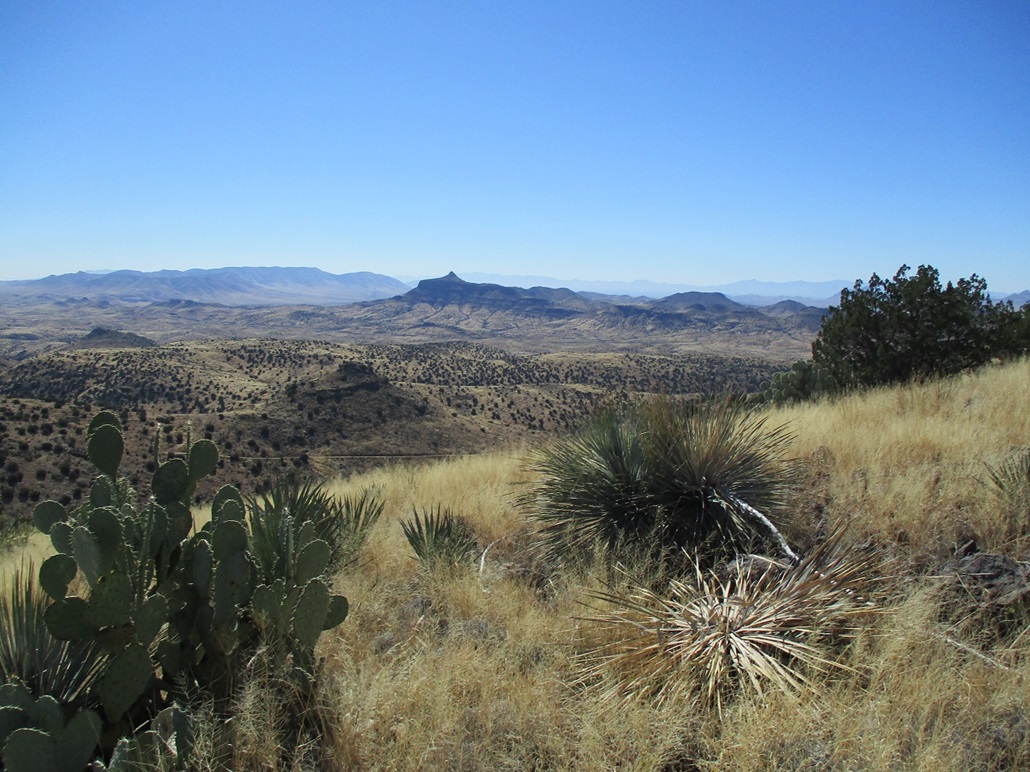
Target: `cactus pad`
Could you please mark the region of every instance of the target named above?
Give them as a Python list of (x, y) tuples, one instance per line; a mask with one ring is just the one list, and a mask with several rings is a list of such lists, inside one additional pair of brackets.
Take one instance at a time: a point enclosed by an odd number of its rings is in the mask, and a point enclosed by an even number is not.
[(86, 709), (79, 712), (69, 720), (61, 734), (59, 744), (63, 768), (70, 771), (78, 772), (86, 767), (90, 761), (99, 742), (102, 726), (101, 718), (93, 711)]
[(87, 581), (91, 586), (95, 584), (101, 572), (101, 565), (102, 557), (99, 547), (90, 531), (85, 526), (77, 526), (72, 530), (71, 537), (72, 554)]
[(152, 663), (145, 647), (138, 643), (132, 643), (109, 662), (99, 682), (97, 690), (109, 722), (117, 721), (142, 695), (150, 682), (152, 675)]
[(313, 650), (322, 631), (322, 626), (331, 601), (329, 591), (322, 579), (313, 579), (307, 583), (302, 591), (293, 614), (292, 624), (295, 637), (308, 651)]
[(16, 730), (11, 734), (3, 751), (4, 768), (9, 772), (62, 772), (62, 767), (59, 762), (59, 751), (56, 741), (45, 732), (38, 729), (25, 727)]
[(204, 439), (194, 443), (190, 449), (188, 466), (190, 480), (195, 482), (208, 475), (212, 474), (217, 467), (218, 455), (217, 447), (212, 441)]
[(213, 559), (210, 544), (204, 539), (197, 539), (191, 554), (192, 558), (192, 567), (191, 578), (194, 585), (202, 596), (207, 597), (213, 569)]
[(244, 521), (244, 505), (235, 499), (228, 499), (223, 502), (218, 511), (217, 522), (228, 521), (234, 521), (242, 524)]
[(2, 748), (10, 734), (17, 729), (24, 727), (28, 719), (24, 710), (20, 708), (8, 705), (0, 705), (0, 748)]
[(56, 601), (48, 607), (44, 613), (44, 619), (47, 629), (53, 637), (59, 640), (71, 640), (91, 636), (95, 630), (88, 620), (88, 605), (82, 598), (71, 596)]
[(143, 603), (138, 612), (135, 625), (137, 638), (143, 645), (148, 646), (155, 639), (161, 628), (167, 620), (169, 612), (167, 600), (161, 595), (155, 594), (150, 597)]
[(58, 522), (53, 525), (50, 531), (51, 542), (57, 552), (71, 555), (72, 551), (72, 527), (66, 522)]
[(230, 485), (225, 485), (217, 491), (212, 502), (212, 519), (216, 521), (220, 518), (222, 509), (226, 502), (231, 501), (236, 503), (241, 514), (244, 507), (244, 503), (238, 490), (234, 487)]
[(263, 623), (275, 626), (285, 633), (282, 617), (284, 594), (284, 583), (281, 578), (271, 585), (259, 585), (255, 590), (251, 600), (251, 606), (256, 618)]
[(46, 695), (41, 697), (31, 706), (27, 712), (29, 724), (50, 734), (55, 737), (64, 727), (64, 719), (61, 707), (57, 700), (53, 696)]
[(113, 413), (109, 411), (100, 411), (93, 417), (88, 425), (87, 436), (89, 436), (96, 432), (102, 426), (111, 426), (120, 430), (121, 426), (118, 417)]
[(246, 529), (238, 520), (222, 520), (214, 528), (212, 542), (214, 555), (220, 560), (233, 554), (246, 552), (248, 544), (248, 535)]
[(115, 491), (111, 479), (104, 476), (98, 476), (94, 480), (90, 489), (89, 496), (89, 502), (94, 507), (104, 507), (113, 506), (115, 499)]
[(303, 585), (324, 572), (329, 562), (331, 555), (331, 549), (325, 541), (315, 538), (303, 547), (296, 560), (296, 574), (295, 581), (299, 584)]
[(103, 424), (88, 436), (87, 453), (90, 461), (98, 470), (112, 478), (116, 478), (124, 449), (124, 445), (121, 433), (119, 429), (109, 424)]
[(61, 600), (66, 596), (68, 586), (78, 571), (76, 561), (70, 555), (59, 553), (50, 557), (40, 566), (39, 575), (39, 584), (52, 600)]
[(322, 626), (323, 631), (332, 629), (342, 623), (346, 618), (349, 612), (349, 604), (347, 598), (341, 595), (332, 595), (329, 604)]
[(92, 510), (88, 517), (87, 526), (94, 538), (103, 557), (105, 566), (109, 565), (122, 544), (123, 538), (123, 528), (118, 515), (114, 510), (107, 507)]
[(45, 534), (49, 534), (52, 528), (56, 523), (66, 521), (68, 516), (67, 512), (63, 506), (59, 503), (51, 500), (40, 503), (34, 509), (32, 517), (34, 526), (40, 531)]
[(189, 494), (190, 488), (189, 470), (185, 462), (180, 459), (172, 459), (160, 465), (155, 472), (152, 479), (152, 493), (156, 501), (160, 504), (165, 504), (175, 501), (180, 501)]
[(91, 760), (98, 744), (102, 726), (99, 716), (91, 710), (85, 709), (76, 713), (65, 726), (63, 709), (54, 698), (46, 696), (39, 699), (26, 710), (21, 712), (23, 721), (32, 725), (18, 727), (0, 739), (6, 740), (3, 755), (4, 767), (11, 772), (22, 770), (68, 772), (81, 772)]
[(194, 524), (192, 515), (188, 507), (177, 501), (165, 504), (164, 508), (168, 517), (168, 529), (166, 539), (173, 544), (178, 544), (187, 538)]
[(253, 568), (245, 551), (235, 551), (220, 558), (215, 569), (212, 597), (214, 613), (214, 624), (220, 624), (228, 621), (239, 615), (238, 607), (243, 606), (253, 593)]
[(131, 609), (133, 597), (132, 581), (124, 573), (113, 573), (99, 578), (92, 590), (88, 603), (87, 619), (94, 628), (113, 627), (128, 624), (131, 620)]

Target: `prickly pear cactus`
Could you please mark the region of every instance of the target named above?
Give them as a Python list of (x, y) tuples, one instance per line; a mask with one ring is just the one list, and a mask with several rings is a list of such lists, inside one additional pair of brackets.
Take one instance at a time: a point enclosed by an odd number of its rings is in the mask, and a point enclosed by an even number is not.
[[(237, 490), (226, 485), (214, 496), (211, 520), (195, 532), (190, 504), (198, 482), (217, 468), (218, 452), (211, 441), (188, 442), (185, 457), (156, 462), (148, 500), (142, 504), (126, 481), (117, 476), (125, 447), (117, 417), (104, 411), (90, 422), (86, 454), (99, 473), (84, 504), (70, 511), (55, 501), (42, 502), (34, 511), (33, 524), (49, 536), (57, 552), (39, 568), (39, 584), (51, 601), (43, 616), (49, 634), (58, 640), (94, 640), (107, 653), (88, 704), (102, 708), (103, 716), (79, 706), (64, 706), (4, 687), (0, 688), (0, 744), (6, 770), (83, 768), (93, 756), (101, 736), (113, 738), (133, 730), (145, 711), (170, 705), (175, 684), (184, 683), (210, 691), (219, 699), (230, 695), (236, 667), (252, 655), (260, 641), (272, 642), (310, 680), (313, 673), (314, 649), (321, 633), (345, 621), (347, 598), (332, 593), (327, 575), (331, 549), (310, 524), (287, 520), (263, 531)], [(161, 749), (156, 735), (146, 733), (105, 746), (113, 770)], [(188, 723), (179, 712), (174, 746), (186, 748)], [(263, 544), (269, 559), (260, 558), (257, 543)]]
[(21, 685), (9, 684), (0, 689), (0, 745), (4, 768), (10, 772), (81, 772), (93, 757), (99, 744), (102, 728), (101, 718), (93, 710), (85, 709), (74, 712), (66, 722), (63, 708), (53, 697), (45, 696), (34, 699)]
[[(191, 444), (188, 463), (175, 459), (158, 464), (151, 484), (152, 500), (139, 507), (134, 491), (117, 474), (124, 448), (117, 416), (102, 412), (90, 423), (87, 444), (88, 458), (100, 472), (84, 505), (72, 511), (51, 500), (35, 508), (33, 520), (38, 529), (49, 535), (57, 553), (40, 565), (39, 584), (53, 601), (43, 616), (50, 634), (61, 640), (92, 639), (108, 651), (107, 665), (98, 678), (95, 696), (109, 724), (115, 724), (167, 684), (161, 663), (150, 655), (151, 647), (181, 609), (182, 577), (178, 564), (194, 520), (187, 506), (198, 481), (217, 466), (217, 453), (209, 440)], [(173, 645), (188, 649), (189, 639), (179, 639)], [(167, 660), (181, 662), (186, 659), (180, 655)]]

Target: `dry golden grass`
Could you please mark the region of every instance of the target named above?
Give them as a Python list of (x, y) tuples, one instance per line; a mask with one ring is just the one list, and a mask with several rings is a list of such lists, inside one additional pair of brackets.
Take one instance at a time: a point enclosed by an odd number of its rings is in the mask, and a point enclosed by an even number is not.
[(846, 661), (858, 671), (854, 677), (831, 683), (801, 699), (778, 694), (765, 701), (744, 701), (707, 740), (712, 769), (814, 769), (927, 770), (1018, 769), (1030, 762), (1030, 665), (1025, 661), (1009, 669), (993, 666), (945, 642), (935, 621), (937, 609), (930, 593), (918, 590), (896, 604), (850, 653)]
[[(688, 696), (660, 705), (648, 700), (613, 701), (603, 691), (581, 687), (575, 619), (585, 616), (590, 594), (605, 589), (604, 576), (540, 577), (527, 572), (531, 526), (513, 503), (528, 481), (524, 454), (517, 451), (379, 471), (333, 484), (340, 494), (374, 486), (388, 504), (360, 563), (338, 577), (338, 588), (352, 599), (351, 616), (321, 647), (327, 665), (324, 689), (335, 724), (332, 743), (339, 768), (558, 769), (1005, 769), (1030, 764), (1030, 634), (1017, 636), (1030, 622), (1027, 614), (1014, 634), (990, 643), (961, 639), (944, 618), (944, 595), (932, 569), (962, 537), (1013, 556), (1012, 524), (1000, 522), (987, 487), (986, 463), (996, 465), (1030, 441), (1030, 363), (1023, 361), (945, 382), (878, 391), (830, 402), (776, 410), (769, 423), (788, 422), (797, 435), (794, 451), (811, 469), (792, 528), (797, 538), (847, 522), (849, 538), (873, 543), (886, 559), (878, 606), (856, 638), (830, 653), (841, 667), (808, 670), (800, 693), (741, 694), (725, 703), (721, 719)], [(398, 524), (415, 508), (439, 505), (468, 517), (488, 555), (464, 572), (432, 572), (419, 567)]]
[[(987, 470), (1030, 442), (1030, 362), (1023, 361), (944, 381), (773, 411), (771, 426), (787, 420), (797, 436), (793, 450), (810, 468), (788, 532), (803, 551), (842, 523), (852, 544), (863, 543), (882, 557), (876, 609), (848, 639), (833, 642), (824, 653), (841, 667), (808, 668), (794, 690), (727, 690), (720, 717), (687, 693), (660, 704), (646, 698), (619, 702), (581, 685), (576, 620), (589, 615), (584, 603), (608, 587), (602, 574), (561, 575), (536, 562), (530, 522), (514, 503), (529, 481), (524, 451), (508, 451), (419, 466), (400, 466), (330, 483), (336, 494), (374, 488), (387, 506), (360, 558), (335, 579), (351, 602), (350, 617), (320, 641), (323, 675), (310, 711), (320, 729), (316, 737), (289, 735), (290, 717), (266, 673), (254, 672), (241, 690), (233, 722), (232, 768), (257, 770), (323, 768), (382, 770), (705, 769), (1001, 770), (1030, 767), (1030, 612), (1025, 601), (1009, 609), (1007, 632), (977, 637), (951, 621), (941, 568), (958, 542), (975, 538), (979, 547), (1022, 559), (1016, 534), (1026, 534), (1030, 524), (1007, 521), (989, 494)], [(466, 518), (476, 532), (481, 552), (463, 571), (428, 570), (414, 558), (399, 525), (414, 509), (440, 506)], [(208, 721), (202, 744), (198, 768), (216, 768), (218, 734)]]
[(1002, 508), (992, 506), (987, 465), (998, 466), (1016, 450), (1030, 446), (1030, 359), (991, 367), (953, 379), (899, 388), (886, 388), (831, 401), (774, 410), (773, 421), (788, 421), (796, 431), (795, 451), (810, 462), (813, 480), (807, 494), (825, 505), (828, 528), (849, 520), (856, 532), (875, 536), (883, 541), (908, 543), (915, 557), (937, 556), (974, 537), (980, 548), (1011, 553), (1016, 546), (1014, 524), (1006, 521)]

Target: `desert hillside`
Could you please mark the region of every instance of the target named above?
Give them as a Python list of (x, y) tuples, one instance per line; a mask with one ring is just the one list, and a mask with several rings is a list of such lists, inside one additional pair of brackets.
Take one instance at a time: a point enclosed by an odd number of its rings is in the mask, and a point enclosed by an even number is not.
[[(540, 562), (533, 548), (533, 523), (514, 501), (534, 481), (522, 451), (384, 470), (332, 483), (339, 493), (371, 487), (386, 501), (386, 510), (360, 565), (342, 574), (337, 583), (353, 598), (353, 615), (323, 649), (331, 665), (337, 756), (362, 768), (504, 768), (765, 769), (810, 768), (961, 770), (1019, 768), (1030, 761), (1027, 598), (1030, 594), (1029, 483), (1017, 510), (990, 481), (989, 468), (999, 469), (1030, 444), (1030, 362), (1024, 361), (939, 382), (888, 389), (769, 413), (770, 424), (786, 423), (795, 437), (790, 450), (806, 470), (784, 527), (796, 548), (810, 552), (824, 536), (842, 527), (844, 549), (865, 555), (860, 585), (871, 600), (856, 638), (831, 654), (847, 668), (819, 675), (799, 694), (740, 695), (718, 713), (683, 703), (655, 707), (644, 700), (614, 702), (603, 689), (576, 686), (581, 641), (599, 604), (590, 594), (606, 579)], [(476, 564), (457, 574), (432, 573), (415, 560), (399, 525), (414, 509), (439, 505), (463, 516), (473, 526), (480, 549)], [(676, 677), (693, 678), (686, 666)]]
[(540, 437), (571, 430), (602, 405), (646, 393), (694, 396), (730, 391), (752, 393), (776, 368), (758, 357), (694, 353), (669, 354), (579, 353), (522, 354), (472, 343), (354, 345), (273, 339), (192, 341), (155, 346), (120, 333), (93, 331), (66, 348), (28, 358), (0, 374), (0, 456), (6, 472), (0, 480), (0, 505), (11, 517), (26, 518), (55, 482), (68, 488), (57, 496), (76, 502), (87, 490), (90, 476), (83, 445), (86, 421), (100, 406), (118, 412), (130, 451), (124, 472), (138, 484), (147, 476), (145, 450), (158, 435), (165, 450), (180, 453), (188, 436), (213, 440), (221, 453), (219, 485), (230, 482), (246, 492), (265, 489), (284, 474), (335, 476), (404, 458), (448, 456), (537, 441)]
[[(643, 677), (659, 662), (664, 680), (682, 684), (675, 696), (660, 702), (626, 687), (625, 673), (591, 656), (631, 608), (618, 605), (641, 575), (612, 573), (593, 561), (562, 562), (541, 551), (530, 493), (539, 481), (535, 454), (549, 442), (439, 461), (410, 460), (323, 482), (337, 497), (369, 492), (385, 505), (360, 554), (334, 577), (335, 588), (349, 597), (351, 614), (339, 628), (323, 634), (317, 651), (323, 668), (317, 691), (306, 698), (307, 730), (296, 727), (296, 697), (260, 667), (245, 674), (231, 726), (209, 720), (211, 704), (193, 704), (201, 769), (224, 763), (232, 768), (449, 769), (1016, 769), (1030, 764), (1030, 622), (1026, 600), (1030, 595), (1030, 483), (998, 485), (991, 478), (1023, 458), (1030, 440), (1030, 361), (1023, 360), (940, 381), (891, 388), (765, 412), (766, 428), (787, 427), (787, 454), (802, 470), (779, 528), (804, 559), (822, 554), (821, 572), (847, 572), (846, 584), (834, 590), (832, 573), (824, 574), (835, 605), (849, 608), (842, 627), (809, 639), (819, 652), (792, 687), (778, 687), (775, 675), (754, 664), (761, 689), (748, 688), (741, 660), (722, 673), (704, 668), (698, 651), (677, 657), (645, 625), (632, 640), (649, 642), (632, 661)], [(434, 510), (458, 516), (473, 547), (453, 565), (417, 558), (401, 525)], [(755, 622), (771, 641), (799, 634), (787, 617), (789, 573), (772, 581), (741, 574), (734, 594), (756, 583), (752, 602), (772, 614)], [(762, 645), (739, 627), (741, 652)], [(715, 678), (719, 704), (706, 700), (704, 686)], [(643, 603), (632, 614), (658, 614), (661, 609)], [(46, 493), (59, 496), (62, 486), (55, 480)], [(799, 595), (814, 606), (822, 595)], [(820, 586), (819, 572), (804, 581)], [(797, 667), (786, 655), (778, 666)]]

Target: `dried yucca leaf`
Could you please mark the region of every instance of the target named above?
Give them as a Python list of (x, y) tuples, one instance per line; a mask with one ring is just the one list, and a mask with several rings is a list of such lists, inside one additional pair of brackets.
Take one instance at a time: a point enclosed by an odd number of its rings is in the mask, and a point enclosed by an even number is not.
[(582, 619), (582, 669), (577, 683), (599, 691), (614, 701), (643, 698), (663, 703), (691, 696), (720, 709), (726, 695), (744, 688), (762, 696), (769, 689), (798, 694), (812, 685), (812, 677), (848, 667), (833, 655), (831, 643), (853, 633), (872, 608), (856, 588), (861, 580), (872, 574), (873, 558), (869, 553), (842, 550), (834, 538), (793, 567), (781, 568), (771, 564), (759, 574), (740, 560), (723, 576), (697, 568), (692, 580), (671, 580), (662, 591), (638, 586), (619, 591), (592, 593), (600, 610)]

